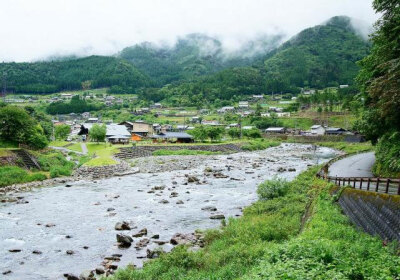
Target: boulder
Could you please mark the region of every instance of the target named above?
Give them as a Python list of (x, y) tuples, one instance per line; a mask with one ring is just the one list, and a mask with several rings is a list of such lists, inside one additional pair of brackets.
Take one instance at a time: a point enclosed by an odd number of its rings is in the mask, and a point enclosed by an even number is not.
[(94, 280), (96, 279), (94, 275), (93, 271), (85, 271), (80, 274), (80, 279), (83, 280)]
[(114, 208), (107, 208), (107, 212), (114, 211), (116, 209)]
[(150, 259), (158, 258), (163, 251), (160, 247), (159, 249), (153, 250), (147, 249), (146, 252), (146, 257)]
[(70, 255), (74, 255), (72, 254), (76, 253), (72, 250), (68, 250), (67, 249), (66, 254)]
[(142, 248), (146, 246), (150, 243), (150, 240), (147, 238), (143, 238), (145, 239), (142, 239), (138, 242), (136, 243), (135, 248)]
[(176, 192), (171, 192), (170, 197), (172, 198), (173, 197), (177, 197), (178, 195), (178, 193)]
[(295, 172), (297, 170), (294, 168), (289, 168), (288, 171), (291, 172)]
[(201, 210), (208, 211), (217, 211), (217, 208), (214, 206), (206, 206), (202, 208), (201, 209)]
[(178, 204), (183, 204), (185, 203), (181, 200), (179, 200), (175, 203)]
[(283, 167), (279, 167), (277, 170), (277, 172), (280, 172), (281, 173), (286, 171), (287, 170)]
[(171, 238), (170, 243), (173, 245), (191, 244), (194, 244), (196, 241), (196, 237), (193, 233), (185, 234), (177, 233)]
[(210, 216), (210, 219), (225, 219), (225, 216), (222, 214), (218, 214)]
[(124, 248), (130, 247), (133, 240), (130, 236), (122, 234), (117, 234), (116, 237), (118, 244), (119, 242), (118, 246)]
[(96, 274), (100, 275), (105, 273), (105, 270), (101, 267), (97, 267), (95, 270)]
[(199, 180), (196, 176), (190, 175), (187, 176), (187, 181), (188, 183), (192, 183), (199, 182)]
[(9, 252), (13, 253), (17, 253), (23, 251), (20, 249), (9, 249)]
[(35, 250), (31, 252), (34, 254), (39, 254), (37, 255), (42, 254), (42, 252), (38, 250)]
[(125, 230), (129, 230), (131, 229), (129, 223), (125, 221), (121, 222), (117, 222), (115, 226), (115, 230), (120, 230), (118, 231)]
[(132, 237), (141, 237), (147, 235), (147, 228), (145, 228), (141, 229), (138, 233), (132, 235)]
[(80, 280), (79, 277), (76, 276), (72, 274), (67, 273), (63, 275), (65, 276), (64, 277), (68, 280)]
[(159, 203), (163, 204), (167, 204), (170, 202), (168, 200), (164, 199), (163, 199), (159, 201)]
[(159, 234), (156, 234), (151, 237), (153, 239), (159, 239), (160, 238)]
[(163, 185), (160, 186), (156, 186), (152, 188), (152, 190), (157, 191), (157, 190), (160, 191), (165, 189), (167, 187)]

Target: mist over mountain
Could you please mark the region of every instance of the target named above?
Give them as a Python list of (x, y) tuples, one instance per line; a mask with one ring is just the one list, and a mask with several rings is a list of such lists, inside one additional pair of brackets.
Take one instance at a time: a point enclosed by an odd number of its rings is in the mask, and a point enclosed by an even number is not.
[(123, 49), (118, 56), (131, 62), (140, 70), (155, 80), (156, 84), (161, 85), (178, 80), (187, 79), (209, 74), (231, 67), (250, 65), (277, 47), (283, 38), (283, 35), (275, 35), (271, 36), (265, 35), (259, 37), (253, 40), (241, 44), (239, 48), (233, 50), (225, 48), (220, 40), (206, 35), (197, 33), (187, 35), (179, 38), (175, 44), (171, 46), (160, 46), (147, 42)]

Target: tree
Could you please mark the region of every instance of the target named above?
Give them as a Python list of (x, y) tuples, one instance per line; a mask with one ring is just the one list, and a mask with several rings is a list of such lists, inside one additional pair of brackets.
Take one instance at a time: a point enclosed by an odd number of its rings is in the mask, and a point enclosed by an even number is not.
[(48, 144), (47, 138), (41, 125), (30, 116), (27, 111), (22, 108), (17, 107), (13, 106), (6, 106), (1, 108), (0, 109), (0, 139), (2, 140), (24, 144), (31, 146), (32, 148), (39, 149), (45, 148)]
[(224, 129), (220, 127), (209, 126), (207, 129), (207, 135), (211, 140), (212, 141), (220, 140), (221, 139), (224, 132)]
[(228, 135), (233, 139), (238, 138), (240, 138), (240, 129), (236, 128), (230, 128), (228, 131)]
[(200, 140), (198, 141), (204, 142), (208, 137), (207, 132), (204, 126), (199, 126), (194, 129), (187, 132), (192, 135), (195, 139), (196, 140)]
[(35, 124), (33, 120), (24, 109), (14, 106), (5, 106), (0, 109), (0, 137), (2, 140), (20, 143), (26, 142), (29, 132)]
[(89, 131), (89, 135), (91, 140), (97, 142), (103, 142), (105, 141), (106, 133), (106, 126), (104, 125), (94, 124), (90, 130)]
[(63, 125), (65, 124), (61, 125), (55, 126), (55, 138), (59, 140), (65, 140), (69, 134), (71, 130), (69, 125)]
[(243, 130), (243, 134), (245, 137), (252, 138), (260, 138), (262, 137), (261, 133), (258, 129), (252, 128), (254, 129)]

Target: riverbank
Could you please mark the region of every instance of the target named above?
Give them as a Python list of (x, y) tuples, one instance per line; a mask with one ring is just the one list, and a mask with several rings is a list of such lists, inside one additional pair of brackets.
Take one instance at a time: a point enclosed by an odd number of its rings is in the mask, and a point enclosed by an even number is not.
[[(27, 274), (32, 279), (60, 279), (64, 273), (78, 275), (83, 271), (100, 268), (111, 273), (118, 267), (125, 267), (131, 264), (140, 267), (144, 260), (157, 256), (150, 252), (161, 250), (168, 252), (177, 244), (171, 241), (177, 233), (187, 236), (199, 229), (210, 229), (217, 228), (223, 220), (242, 215), (242, 209), (256, 200), (256, 186), (265, 180), (270, 179), (276, 176), (290, 180), (311, 165), (329, 160), (337, 154), (329, 148), (318, 148), (315, 152), (311, 145), (283, 144), (281, 146), (254, 152), (246, 152), (224, 155), (193, 157), (189, 155), (185, 161), (193, 161), (193, 165), (185, 166), (178, 170), (166, 170), (154, 173), (143, 172), (131, 175), (101, 179), (62, 183), (50, 188), (36, 188), (29, 192), (17, 195), (19, 201), (0, 204), (1, 212), (0, 247), (5, 248), (0, 253), (0, 271), (12, 270), (6, 279), (25, 279)], [(130, 248), (119, 248), (115, 234), (121, 233), (133, 239)], [(123, 224), (128, 229), (121, 232), (115, 229), (119, 223)], [(148, 231), (146, 235), (138, 234), (144, 229)], [(25, 264), (19, 264), (22, 257)], [(163, 160), (164, 156), (153, 159)], [(165, 157), (172, 162), (173, 158)], [(166, 165), (159, 161), (160, 166)], [(143, 161), (143, 166), (149, 165)], [(34, 251), (41, 251), (38, 255)]]
[(179, 246), (170, 253), (161, 255), (159, 259), (148, 262), (143, 269), (128, 268), (118, 271), (111, 279), (115, 280), (146, 279), (252, 279), (397, 279), (400, 275), (400, 259), (392, 245), (385, 246), (379, 238), (372, 237), (355, 229), (333, 201), (330, 192), (332, 186), (314, 177), (319, 168), (313, 168), (298, 176), (292, 183), (287, 194), (267, 200), (260, 200), (244, 210), (244, 216), (238, 219), (230, 219), (228, 224), (220, 229), (205, 232), (205, 248), (195, 252), (186, 246)]

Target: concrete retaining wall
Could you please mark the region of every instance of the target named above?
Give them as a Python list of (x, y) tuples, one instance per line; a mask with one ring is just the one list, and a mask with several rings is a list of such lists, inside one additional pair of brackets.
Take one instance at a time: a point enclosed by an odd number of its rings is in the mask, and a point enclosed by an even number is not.
[(338, 202), (344, 212), (356, 226), (362, 229), (366, 232), (372, 235), (378, 235), (384, 240), (392, 241), (396, 240), (400, 241), (400, 196), (396, 196), (378, 193), (364, 191), (347, 188), (342, 191), (342, 192)]

